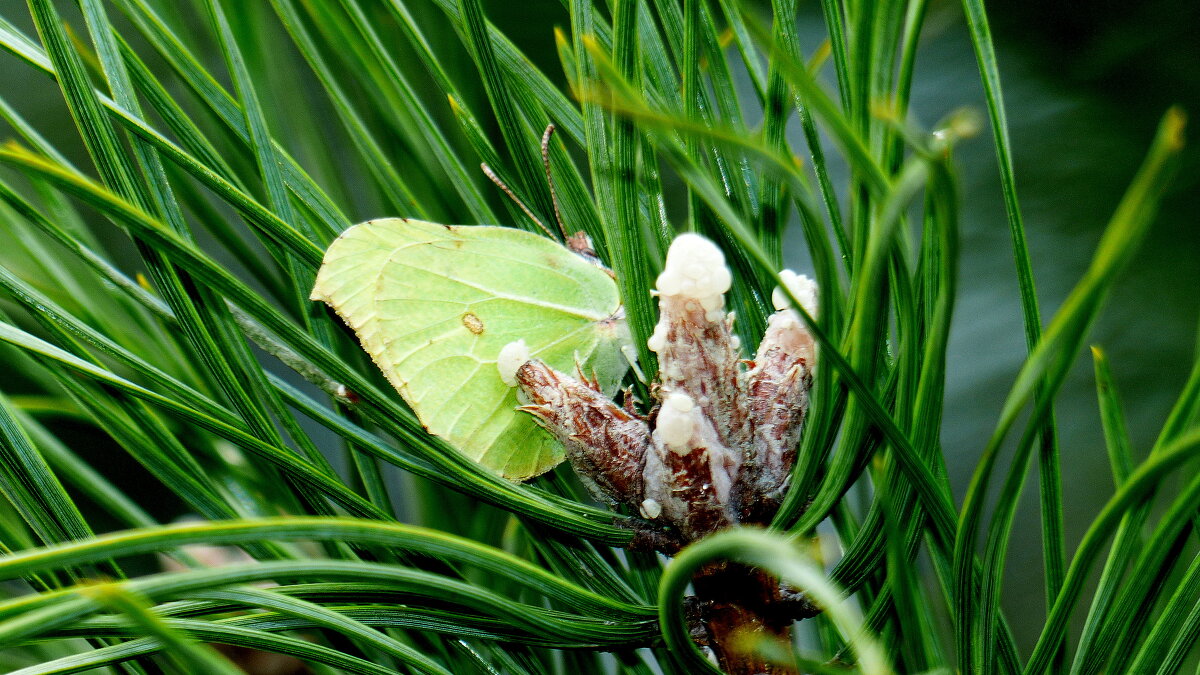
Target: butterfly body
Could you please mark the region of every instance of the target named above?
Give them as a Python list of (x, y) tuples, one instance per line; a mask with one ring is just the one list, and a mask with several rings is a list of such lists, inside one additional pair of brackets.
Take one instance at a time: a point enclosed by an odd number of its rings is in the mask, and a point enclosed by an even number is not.
[(527, 415), (519, 413), (515, 391), (500, 380), (495, 364), (500, 351), (509, 342), (524, 339), (532, 355), (565, 371), (578, 365), (596, 375), (603, 389), (613, 391), (628, 367), (620, 348), (628, 342), (616, 286), (609, 273), (547, 238), (511, 228), (487, 226), (451, 226), (406, 219), (382, 219), (359, 224), (347, 230), (328, 250), (311, 297), (328, 303), (358, 335), (361, 344), (431, 433), (442, 437), (465, 455), (509, 479), (521, 480), (543, 473), (564, 459), (561, 444)]

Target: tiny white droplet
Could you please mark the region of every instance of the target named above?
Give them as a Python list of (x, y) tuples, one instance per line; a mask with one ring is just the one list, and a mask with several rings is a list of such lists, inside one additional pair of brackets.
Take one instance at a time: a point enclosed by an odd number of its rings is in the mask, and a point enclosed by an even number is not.
[(695, 407), (694, 401), (687, 395), (680, 393), (674, 393), (669, 395), (664, 405), (680, 412), (688, 412)]
[(676, 275), (665, 272), (658, 277), (656, 282), (657, 290), (661, 295), (676, 295), (680, 293), (682, 280)]
[[(817, 309), (817, 284), (811, 279), (805, 275), (799, 275), (788, 269), (780, 271), (780, 277), (786, 287), (809, 314), (815, 317)], [(790, 308), (790, 302), (782, 287), (776, 287), (772, 294), (772, 302), (776, 310), (784, 310)]]
[(497, 358), (497, 367), (501, 378), (504, 383), (511, 387), (517, 386), (516, 374), (520, 367), (530, 360), (530, 351), (524, 340), (522, 339), (507, 344), (502, 348)]
[(719, 303), (722, 295), (730, 288), (731, 274), (725, 263), (724, 256), (713, 242), (698, 234), (687, 233), (679, 236), (672, 242), (662, 274), (657, 278), (656, 286), (661, 295), (686, 297), (702, 303), (711, 303), (714, 296)]
[(639, 511), (643, 517), (652, 520), (658, 517), (662, 512), (662, 505), (657, 501), (653, 499), (646, 499), (640, 504)]
[(728, 290), (731, 286), (732, 276), (728, 267), (725, 267), (722, 259), (722, 264), (712, 272), (712, 283), (715, 288), (719, 288), (722, 293)]
[(684, 453), (688, 450), (689, 443), (695, 434), (692, 413), (696, 403), (686, 394), (678, 393), (672, 393), (665, 400), (659, 412), (656, 422), (656, 431), (665, 446), (673, 452)]
[(666, 340), (668, 327), (665, 322), (660, 321), (656, 326), (654, 332), (648, 340), (647, 343), (650, 350), (656, 353), (660, 353), (666, 345)]

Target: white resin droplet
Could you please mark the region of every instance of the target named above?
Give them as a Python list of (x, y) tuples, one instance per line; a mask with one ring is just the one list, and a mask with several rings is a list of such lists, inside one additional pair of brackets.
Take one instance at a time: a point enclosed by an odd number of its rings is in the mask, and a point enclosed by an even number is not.
[(725, 257), (713, 242), (698, 234), (688, 233), (676, 237), (668, 252), (665, 268), (656, 283), (659, 294), (663, 296), (677, 296), (694, 303), (685, 304), (688, 308), (699, 307), (704, 309), (707, 318), (719, 314), (724, 304), (723, 294), (729, 290), (731, 283), (731, 274), (725, 263)]
[(664, 295), (675, 295), (679, 294), (681, 285), (683, 280), (677, 275), (664, 273), (660, 275), (656, 281), (656, 287), (659, 294)]
[(523, 339), (506, 344), (501, 350), (497, 358), (497, 367), (501, 378), (504, 383), (511, 387), (517, 386), (516, 374), (520, 367), (530, 360), (530, 350)]
[(656, 324), (655, 330), (647, 342), (649, 349), (656, 353), (660, 353), (666, 345), (667, 332), (668, 328), (665, 322), (661, 321)]
[(657, 501), (653, 499), (646, 499), (640, 504), (639, 509), (641, 515), (645, 518), (652, 520), (658, 517), (662, 512), (662, 505)]
[(723, 293), (731, 287), (732, 275), (728, 267), (725, 266), (723, 257), (722, 257), (720, 266), (712, 272), (712, 284), (716, 287), (723, 288)]
[[(785, 269), (780, 272), (781, 279), (807, 313), (815, 318), (817, 310), (817, 283), (805, 275), (799, 275), (791, 270)], [(776, 310), (784, 310), (790, 308), (790, 303), (783, 288), (777, 287), (772, 294), (772, 302)]]
[(683, 453), (687, 451), (689, 443), (695, 433), (692, 415), (692, 411), (695, 406), (694, 402), (687, 394), (673, 393), (666, 398), (658, 414), (656, 429), (661, 439), (668, 449), (674, 452)]
[(799, 329), (801, 323), (794, 312), (781, 312), (768, 317), (768, 326), (775, 329), (783, 331), (793, 331)]

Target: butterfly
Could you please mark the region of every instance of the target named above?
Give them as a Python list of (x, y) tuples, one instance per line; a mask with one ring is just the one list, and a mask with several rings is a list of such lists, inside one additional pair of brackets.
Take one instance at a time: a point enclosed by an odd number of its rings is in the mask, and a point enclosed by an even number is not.
[(347, 229), (327, 250), (310, 299), (326, 302), (356, 333), (363, 347), (427, 429), (476, 462), (506, 478), (522, 481), (548, 471), (564, 459), (563, 446), (529, 414), (518, 411), (517, 391), (502, 380), (495, 362), (506, 345), (523, 339), (530, 356), (568, 373), (577, 366), (595, 377), (603, 391), (613, 393), (630, 365), (621, 348), (629, 342), (616, 283), (609, 272), (549, 238), (517, 229), (484, 225), (450, 226), (416, 220), (395, 218), (368, 221)]

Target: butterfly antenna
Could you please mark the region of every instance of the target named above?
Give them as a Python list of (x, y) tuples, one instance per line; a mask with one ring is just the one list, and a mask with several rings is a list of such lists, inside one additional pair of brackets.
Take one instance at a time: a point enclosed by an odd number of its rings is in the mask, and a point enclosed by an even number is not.
[(549, 124), (546, 128), (541, 141), (541, 149), (545, 172), (551, 196), (554, 214), (559, 230), (565, 242), (569, 238), (566, 231), (561, 215), (552, 174), (549, 152), (549, 145), (551, 137), (556, 129), (555, 124)]
[(515, 194), (495, 173), (488, 164), (482, 163), (481, 168), (487, 177), (505, 193), (508, 197), (512, 199), (529, 218), (549, 237), (553, 239), (554, 235)]

